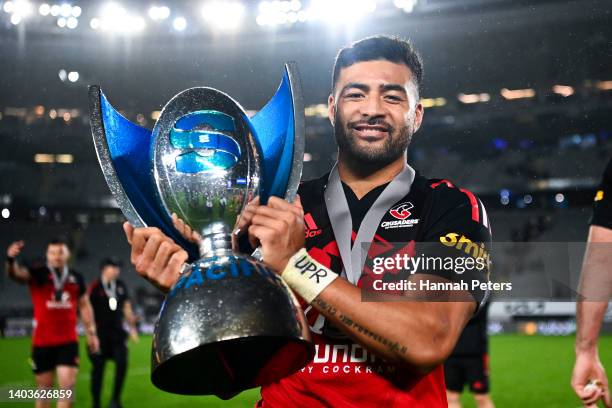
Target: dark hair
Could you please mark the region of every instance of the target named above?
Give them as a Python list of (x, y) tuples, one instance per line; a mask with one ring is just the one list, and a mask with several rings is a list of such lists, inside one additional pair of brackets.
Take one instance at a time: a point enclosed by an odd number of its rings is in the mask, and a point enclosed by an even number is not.
[(47, 247), (53, 245), (64, 245), (68, 247), (69, 247), (68, 242), (64, 237), (55, 237), (51, 239), (50, 239), (47, 244)]
[(108, 266), (118, 267), (121, 268), (123, 263), (119, 260), (115, 258), (111, 257), (108, 257), (103, 259), (100, 263), (100, 265), (99, 269), (101, 270)]
[(392, 37), (379, 35), (365, 38), (355, 42), (348, 46), (341, 49), (337, 55), (335, 60), (332, 78), (332, 90), (334, 89), (341, 70), (358, 62), (378, 60), (386, 60), (391, 62), (405, 64), (411, 71), (417, 88), (417, 92), (420, 92), (421, 84), (423, 73), (423, 64), (420, 56), (409, 41), (396, 37)]

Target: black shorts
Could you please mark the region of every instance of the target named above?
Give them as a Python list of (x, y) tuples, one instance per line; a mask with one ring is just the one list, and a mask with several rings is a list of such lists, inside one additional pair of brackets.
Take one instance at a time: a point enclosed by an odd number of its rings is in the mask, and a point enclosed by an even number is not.
[(475, 394), (485, 394), (489, 392), (489, 380), (488, 353), (480, 356), (452, 356), (448, 358), (444, 365), (446, 388), (447, 390), (461, 393), (467, 383), (471, 392)]
[(53, 346), (33, 346), (32, 349), (31, 363), (33, 372), (37, 374), (48, 371), (54, 370), (57, 365), (64, 365), (78, 367), (79, 365), (79, 347), (77, 341), (65, 344)]

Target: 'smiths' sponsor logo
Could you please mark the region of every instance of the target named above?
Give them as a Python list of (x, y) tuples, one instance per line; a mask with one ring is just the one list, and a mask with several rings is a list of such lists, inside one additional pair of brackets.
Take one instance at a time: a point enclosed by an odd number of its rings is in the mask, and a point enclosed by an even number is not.
[(446, 246), (450, 247), (454, 247), (459, 250), (464, 252), (474, 258), (483, 258), (489, 261), (489, 255), (485, 248), (484, 243), (476, 243), (471, 240), (463, 235), (456, 233), (449, 233), (439, 238), (441, 243)]
[(400, 204), (391, 209), (390, 209), (389, 213), (395, 218), (399, 220), (404, 220), (409, 217), (410, 217), (411, 213), (409, 210), (413, 208), (415, 206), (410, 202), (404, 202)]

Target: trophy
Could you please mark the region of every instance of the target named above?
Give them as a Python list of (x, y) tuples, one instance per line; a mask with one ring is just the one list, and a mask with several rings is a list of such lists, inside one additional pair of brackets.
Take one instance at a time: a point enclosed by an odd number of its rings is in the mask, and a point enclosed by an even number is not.
[[(98, 85), (89, 88), (91, 128), (99, 163), (112, 193), (123, 213), (133, 226), (156, 226), (189, 252), (190, 261), (162, 304), (153, 336), (151, 380), (156, 387), (168, 392), (193, 395), (213, 394), (226, 398), (246, 389), (271, 383), (300, 369), (311, 359), (314, 351), (307, 323), (297, 300), (279, 277), (255, 257), (238, 252), (232, 245), (232, 232), (237, 219), (248, 201), (258, 195), (263, 205), (273, 195), (293, 201), (301, 175), (304, 149), (304, 108), (297, 69), (294, 63), (288, 63), (278, 90), (265, 106), (250, 119), (239, 104), (223, 92), (207, 87), (191, 88), (179, 93), (166, 104), (151, 131), (129, 121), (111, 106)], [(194, 233), (187, 237), (177, 225), (177, 219)]]

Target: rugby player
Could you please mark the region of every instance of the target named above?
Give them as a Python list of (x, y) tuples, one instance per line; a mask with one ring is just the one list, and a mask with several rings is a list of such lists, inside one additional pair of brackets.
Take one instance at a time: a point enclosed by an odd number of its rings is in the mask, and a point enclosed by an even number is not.
[(602, 400), (606, 407), (612, 408), (612, 401), (607, 376), (599, 358), (598, 345), (599, 334), (609, 300), (612, 295), (612, 159), (606, 167), (601, 184), (596, 193), (589, 232), (586, 252), (582, 270), (578, 293), (582, 298), (577, 300), (577, 333), (575, 347), (576, 358), (571, 381), (571, 385), (586, 407), (595, 407), (598, 400)]
[[(468, 301), (418, 301), (398, 299), (394, 301), (362, 302), (361, 287), (371, 288), (373, 275), (362, 273), (368, 265), (362, 265), (361, 244), (391, 247), (390, 243), (404, 243), (403, 249), (413, 253), (415, 244), (428, 242), (464, 255), (490, 240), (489, 222), (483, 205), (471, 192), (457, 187), (448, 180), (428, 180), (407, 164), (407, 149), (413, 135), (420, 127), (424, 112), (419, 96), (423, 70), (420, 58), (408, 41), (379, 36), (363, 39), (339, 51), (333, 71), (332, 90), (328, 102), (330, 119), (338, 146), (338, 161), (329, 174), (300, 185), (298, 198), (292, 204), (273, 196), (264, 207), (254, 200), (245, 209), (239, 221), (240, 231), (248, 231), (248, 240), (253, 246), (262, 245), (263, 261), (279, 274), (302, 300), (316, 346), (314, 359), (301, 370), (277, 382), (262, 387), (258, 407), (447, 407), (442, 364), (451, 352), (463, 328), (486, 295), (481, 290), (467, 291), (457, 298)], [(131, 259), (138, 273), (166, 291), (177, 279), (181, 266), (187, 259), (187, 253), (156, 228), (134, 228), (126, 223), (123, 228), (132, 247)], [(415, 273), (408, 276), (411, 281), (427, 280), (438, 281), (455, 280), (459, 274), (441, 271), (437, 273)], [(471, 276), (486, 281), (487, 269)], [(438, 293), (436, 300), (456, 299), (445, 293)], [(303, 275), (304, 268), (317, 271)]]
[[(34, 312), (31, 361), (38, 389), (48, 389), (53, 388), (56, 376), (59, 389), (74, 391), (79, 364), (79, 352), (77, 332), (77, 309), (84, 326), (89, 352), (98, 352), (99, 345), (93, 311), (86, 292), (85, 282), (81, 274), (68, 267), (70, 252), (66, 243), (60, 239), (53, 239), (47, 244), (46, 265), (35, 267), (25, 267), (17, 258), (25, 245), (24, 241), (13, 242), (7, 249), (6, 269), (10, 277), (16, 281), (28, 285), (32, 300)], [(41, 399), (36, 401), (36, 408), (50, 407), (50, 399)], [(72, 407), (71, 400), (59, 400), (57, 407), (62, 408)]]

